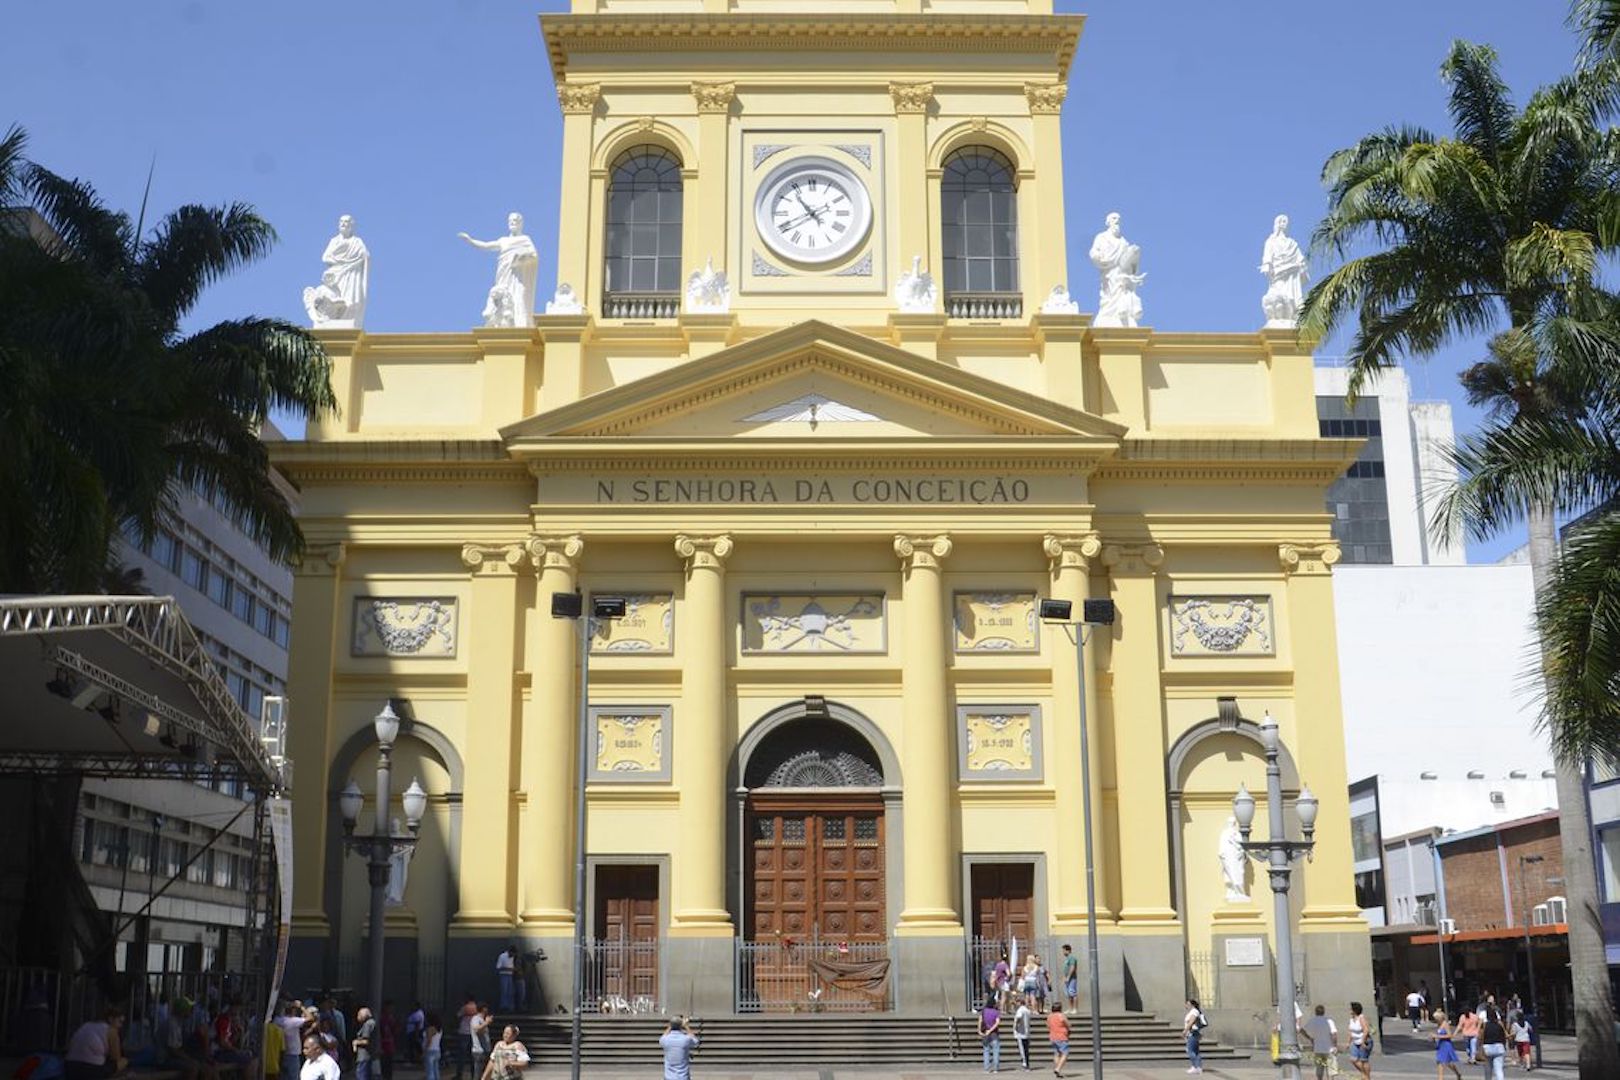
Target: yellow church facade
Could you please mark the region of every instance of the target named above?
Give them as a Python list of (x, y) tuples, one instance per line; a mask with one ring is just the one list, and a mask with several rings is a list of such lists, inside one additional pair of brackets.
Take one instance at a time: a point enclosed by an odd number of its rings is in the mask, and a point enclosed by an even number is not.
[[(1318, 438), (1311, 355), (1290, 330), (1221, 335), (1096, 326), (1052, 288), (1093, 278), (1066, 250), (1059, 114), (1082, 21), (1034, 0), (830, 0), (813, 15), (777, 0), (577, 0), (572, 13), (540, 19), (563, 114), (561, 209), (553, 310), (519, 326), (424, 334), (323, 331), (341, 412), (271, 452), (299, 489), (310, 552), (295, 576), (292, 668), (295, 906), (288, 986), (342, 983), (367, 934), (364, 867), (342, 854), (336, 795), (354, 778), (370, 794), (375, 712), (396, 700), (408, 716), (395, 756), (396, 789), (418, 776), (432, 799), (388, 932), (389, 981), (430, 1001), (465, 989), (493, 999), (496, 953), (512, 942), (535, 952), (530, 1010), (569, 1002), (575, 920), (584, 920), (593, 1008), (636, 1002), (696, 1013), (844, 1006), (936, 1013), (964, 1007), (1001, 946), (1086, 953), (1080, 734), (1089, 725), (1102, 1006), (1174, 1013), (1189, 992), (1247, 1012), (1270, 1003), (1271, 902), (1263, 873), (1235, 900), (1223, 880), (1218, 843), (1238, 784), (1265, 789), (1257, 722), (1268, 711), (1281, 724), (1287, 786), (1306, 780), (1322, 799), (1315, 857), (1293, 876), (1300, 977), (1316, 999), (1371, 998), (1367, 933), (1354, 898), (1325, 490), (1354, 458), (1356, 443)], [(554, 594), (625, 598), (626, 613), (595, 628), (581, 734), (578, 622), (551, 616)], [(1040, 599), (1113, 599), (1117, 620), (1093, 630), (1081, 663), (1065, 630), (1037, 618)], [(854, 959), (883, 969), (882, 985), (821, 998), (816, 971)], [(586, 738), (586, 905), (574, 908), (576, 761)]]

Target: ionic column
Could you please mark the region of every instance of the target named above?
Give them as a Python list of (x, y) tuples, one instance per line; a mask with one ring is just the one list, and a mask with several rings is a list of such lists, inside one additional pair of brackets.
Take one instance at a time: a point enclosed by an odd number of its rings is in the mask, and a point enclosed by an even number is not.
[[(1106, 545), (1101, 556), (1109, 570), (1118, 623), (1111, 653), (1114, 755), (1118, 821), (1122, 823), (1119, 852), (1121, 893), (1119, 917), (1121, 924), (1173, 924), (1177, 917), (1171, 903), (1170, 859), (1165, 768), (1167, 745), (1161, 678), (1158, 577), (1166, 553), (1155, 543)], [(1131, 822), (1127, 844), (1125, 822)]]
[(512, 748), (518, 701), (514, 676), (517, 668), (518, 570), (525, 560), (522, 545), (488, 546), (468, 544), (461, 549), (461, 562), (471, 570), (470, 611), (464, 625), (474, 627), (468, 656), (467, 695), (466, 772), (462, 793), (465, 818), (475, 826), (462, 832), (458, 866), (459, 905), (453, 922), (459, 927), (493, 930), (512, 926), (511, 897), (516, 893), (510, 878), (510, 818), (513, 793), (521, 784)]
[[(1336, 930), (1359, 924), (1360, 910), (1355, 901), (1349, 805), (1331, 571), (1342, 555), (1337, 544), (1330, 541), (1312, 544), (1284, 544), (1279, 547), (1280, 566), (1285, 578), (1294, 672), (1294, 717), (1278, 716), (1283, 743), (1292, 755), (1301, 781), (1320, 799), (1312, 862), (1296, 864), (1296, 873), (1303, 873), (1307, 903), (1302, 912), (1302, 930)], [(1285, 813), (1293, 820), (1292, 807)]]
[[(1049, 644), (1052, 662), (1052, 733), (1055, 761), (1047, 767), (1062, 780), (1055, 785), (1058, 818), (1064, 829), (1056, 859), (1057, 901), (1053, 919), (1059, 932), (1084, 930), (1086, 915), (1084, 844), (1080, 831), (1084, 819), (1082, 795), (1078, 782), (1081, 712), (1080, 680), (1072, 641), (1063, 627), (1050, 630)], [(1090, 567), (1103, 548), (1095, 533), (1049, 534), (1043, 538), (1043, 550), (1048, 559), (1051, 597), (1071, 603), (1074, 620), (1078, 620), (1090, 591)], [(1097, 642), (1090, 643), (1084, 653), (1087, 739), (1092, 758), (1090, 797), (1098, 918), (1110, 918), (1106, 889), (1106, 846), (1103, 836), (1102, 772), (1098, 755), (1101, 745), (1094, 656)]]
[(677, 745), (668, 750), (674, 754), (674, 775), (681, 797), (682, 831), (673, 882), (674, 906), (671, 933), (696, 937), (730, 935), (733, 929), (728, 909), (725, 866), (726, 804), (725, 771), (731, 750), (725, 689), (730, 637), (726, 614), (725, 561), (734, 547), (729, 534), (710, 536), (676, 536), (675, 552), (685, 560), (684, 605), (679, 619), (682, 684), (680, 708), (676, 716)]
[[(521, 755), (523, 788), (526, 799), (520, 863), (522, 867), (521, 918), (525, 931), (535, 937), (562, 936), (572, 932), (574, 914), (572, 896), (573, 868), (572, 847), (578, 729), (577, 688), (578, 625), (572, 620), (550, 616), (551, 594), (575, 592), (584, 541), (577, 535), (533, 536), (524, 545), (538, 573), (535, 616), (529, 652), (531, 691), (524, 718)], [(483, 824), (468, 814), (469, 832)]]
[[(924, 185), (927, 156), (926, 114), (933, 97), (933, 84), (928, 82), (895, 82), (888, 86), (896, 115), (897, 149), (895, 160), (914, 173), (902, 177), (902, 183), (920, 190)], [(934, 231), (929, 228), (930, 199), (904, 199), (898, 207), (898, 265), (909, 267), (912, 256), (922, 255), (924, 267), (938, 278), (942, 272), (933, 243)]]
[(953, 550), (949, 536), (896, 536), (893, 544), (902, 566), (903, 639), (902, 648), (904, 819), (904, 905), (896, 933), (929, 936), (962, 932), (956, 900), (958, 869), (953, 834), (953, 796), (957, 773), (954, 758), (954, 720), (948, 688), (947, 634), (950, 627), (943, 588), (941, 562)]
[[(727, 269), (724, 240), (731, 201), (728, 196), (729, 171), (728, 162), (730, 109), (735, 96), (735, 82), (694, 82), (690, 86), (698, 115), (697, 182), (687, 188), (687, 232), (683, 239), (683, 276), (692, 270), (702, 268), (706, 260), (712, 257), (716, 270)], [(688, 169), (693, 163), (683, 162)]]
[(294, 936), (325, 939), (329, 929), (324, 900), (328, 818), (337, 808), (329, 801), (329, 764), (334, 749), (330, 741), (334, 651), (340, 625), (341, 569), (347, 553), (344, 543), (310, 546), (294, 573), (292, 601), (293, 621), (289, 645), (288, 696), (296, 711), (288, 732), (288, 755), (295, 762), (297, 780), (302, 796), (291, 800), (296, 866), (294, 877), (292, 927)]

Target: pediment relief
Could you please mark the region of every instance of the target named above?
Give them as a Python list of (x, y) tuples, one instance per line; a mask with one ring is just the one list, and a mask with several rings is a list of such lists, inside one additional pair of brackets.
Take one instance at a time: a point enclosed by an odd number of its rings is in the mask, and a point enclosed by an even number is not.
[(1113, 443), (1125, 433), (1119, 425), (829, 324), (807, 321), (513, 424), (500, 433), (509, 445), (550, 437), (792, 438), (797, 439), (1034, 436), (1094, 438)]

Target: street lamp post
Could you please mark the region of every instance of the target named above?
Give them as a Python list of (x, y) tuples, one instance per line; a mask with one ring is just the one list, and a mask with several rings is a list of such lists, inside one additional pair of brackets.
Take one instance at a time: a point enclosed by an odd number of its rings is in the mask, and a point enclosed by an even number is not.
[(386, 893), (393, 853), (414, 849), (428, 797), (415, 778), (401, 799), (406, 818), (407, 832), (395, 834), (389, 819), (391, 754), (402, 723), (388, 702), (373, 721), (378, 744), (378, 761), (375, 800), (376, 813), (372, 832), (368, 835), (355, 834), (355, 825), (364, 803), (364, 794), (352, 778), (339, 797), (339, 807), (343, 822), (345, 849), (366, 859), (370, 892), (369, 992), (374, 1016), (382, 1016)]
[(1297, 1077), (1300, 1058), (1290, 910), (1289, 898), (1292, 863), (1302, 856), (1309, 858), (1314, 848), (1313, 833), (1319, 803), (1303, 783), (1294, 803), (1303, 834), (1301, 842), (1287, 839), (1279, 758), (1280, 738), (1278, 725), (1267, 711), (1260, 729), (1266, 757), (1267, 780), (1268, 840), (1251, 842), (1249, 838), (1257, 802), (1242, 784), (1233, 800), (1233, 812), (1241, 832), (1243, 849), (1250, 857), (1267, 866), (1274, 899), (1274, 920), (1277, 960), (1277, 987), (1280, 1046), (1278, 1062), (1284, 1077)]
[(1095, 871), (1089, 746), (1088, 741), (1084, 650), (1089, 626), (1110, 625), (1115, 621), (1115, 606), (1111, 600), (1087, 600), (1082, 603), (1081, 619), (1074, 621), (1072, 601), (1041, 599), (1039, 603), (1039, 617), (1047, 623), (1064, 627), (1065, 633), (1075, 645), (1079, 700), (1082, 821), (1086, 890), (1086, 911), (1090, 1004), (1090, 1042), (1094, 1080), (1103, 1080), (1100, 1009), (1099, 952), (1096, 913)]
[(579, 626), (578, 748), (575, 803), (574, 955), (572, 978), (572, 1013), (570, 1054), (571, 1080), (580, 1080), (585, 952), (585, 909), (587, 885), (586, 826), (586, 794), (592, 741), (590, 737), (588, 679), (590, 643), (600, 623), (624, 617), (628, 602), (622, 597), (593, 597), (589, 615), (584, 614), (583, 597), (578, 593), (553, 592), (551, 607), (552, 617), (576, 620)]
[[(1531, 936), (1532, 907), (1530, 903), (1526, 875), (1527, 865), (1544, 863), (1544, 855), (1519, 855), (1518, 862), (1521, 891), (1521, 904), (1524, 922), (1524, 937), (1527, 965), (1527, 976), (1529, 987), (1529, 1006), (1531, 1015), (1535, 1017), (1535, 1024), (1539, 1027), (1541, 1020), (1538, 1009), (1533, 948)], [(1537, 1067), (1541, 1067), (1540, 1050), (1540, 1038), (1536, 1039)]]

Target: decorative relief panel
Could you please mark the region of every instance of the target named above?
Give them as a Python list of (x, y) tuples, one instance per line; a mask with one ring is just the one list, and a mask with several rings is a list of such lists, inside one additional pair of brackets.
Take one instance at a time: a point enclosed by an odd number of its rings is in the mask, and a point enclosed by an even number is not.
[(1169, 604), (1172, 656), (1270, 656), (1275, 654), (1272, 600), (1268, 595), (1230, 596), (1170, 597)]
[[(592, 639), (591, 650), (593, 654), (632, 653), (653, 654), (672, 653), (674, 608), (672, 593), (665, 591), (650, 593), (612, 593), (626, 600), (626, 612), (623, 618), (599, 621)], [(598, 595), (592, 593), (593, 602)]]
[(615, 782), (657, 782), (670, 780), (671, 715), (668, 706), (591, 706), (590, 711), (594, 743), (591, 766), (591, 780)]
[(743, 598), (743, 651), (750, 653), (820, 653), (869, 654), (886, 652), (884, 597), (882, 593), (828, 593), (820, 594), (745, 594)]
[(959, 592), (954, 595), (955, 650), (959, 653), (986, 652), (1015, 653), (1033, 653), (1038, 651), (1036, 594), (1032, 591), (984, 592)]
[(1042, 776), (1040, 711), (1037, 705), (974, 704), (957, 706), (960, 776), (963, 781), (1041, 780)]
[(431, 659), (455, 658), (457, 643), (457, 600), (452, 597), (362, 597), (354, 598), (351, 656), (360, 657), (401, 657)]

